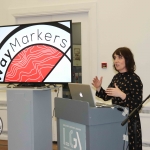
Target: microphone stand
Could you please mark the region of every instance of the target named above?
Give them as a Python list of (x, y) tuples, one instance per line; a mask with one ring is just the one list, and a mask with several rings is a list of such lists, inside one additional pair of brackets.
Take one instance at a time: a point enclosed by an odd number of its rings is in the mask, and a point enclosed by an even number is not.
[[(147, 100), (150, 98), (150, 95), (148, 95), (148, 97), (144, 100), (143, 100), (141, 104), (131, 112), (128, 116), (121, 124), (123, 127), (127, 122), (128, 120), (132, 118), (135, 114), (139, 112), (139, 111), (142, 107), (142, 104)], [(135, 119), (134, 121), (134, 129), (135, 143), (134, 141), (135, 146), (135, 150), (137, 150), (136, 146), (137, 140), (136, 131), (137, 127), (136, 123), (137, 123)]]

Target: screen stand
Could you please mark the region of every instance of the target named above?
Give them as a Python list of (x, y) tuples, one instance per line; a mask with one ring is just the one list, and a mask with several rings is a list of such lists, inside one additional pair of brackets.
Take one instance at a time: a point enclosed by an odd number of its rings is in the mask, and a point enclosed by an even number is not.
[(45, 84), (43, 83), (18, 83), (20, 84), (16, 85), (17, 88), (24, 87), (45, 87)]

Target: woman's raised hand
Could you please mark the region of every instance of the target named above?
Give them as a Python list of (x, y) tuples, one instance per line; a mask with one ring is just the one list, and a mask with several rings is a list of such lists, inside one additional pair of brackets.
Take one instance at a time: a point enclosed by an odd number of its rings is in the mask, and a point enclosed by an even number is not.
[(102, 78), (104, 77), (100, 77), (100, 79), (98, 79), (97, 75), (93, 80), (93, 81), (92, 85), (97, 89), (95, 90), (100, 91), (102, 83)]

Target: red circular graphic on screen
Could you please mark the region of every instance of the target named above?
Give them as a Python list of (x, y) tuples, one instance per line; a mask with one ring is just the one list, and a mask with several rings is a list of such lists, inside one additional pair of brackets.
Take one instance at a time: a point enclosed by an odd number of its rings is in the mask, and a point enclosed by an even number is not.
[(56, 49), (50, 46), (42, 45), (35, 45), (24, 49), (19, 53), (14, 58), (8, 68), (6, 73), (5, 80), (7, 82), (42, 82), (45, 78), (55, 66), (62, 57), (63, 55), (63, 53)]

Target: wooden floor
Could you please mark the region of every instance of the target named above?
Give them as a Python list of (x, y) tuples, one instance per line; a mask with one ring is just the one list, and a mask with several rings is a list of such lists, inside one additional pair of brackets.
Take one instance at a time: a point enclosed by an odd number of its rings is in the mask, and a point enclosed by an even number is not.
[[(0, 140), (0, 150), (8, 150), (8, 141), (4, 140)], [(51, 150), (57, 150), (57, 143), (53, 143), (53, 149)]]
[(4, 140), (0, 140), (0, 150), (8, 150), (8, 142)]
[(53, 145), (53, 150), (58, 150), (57, 145), (58, 144), (54, 142)]

